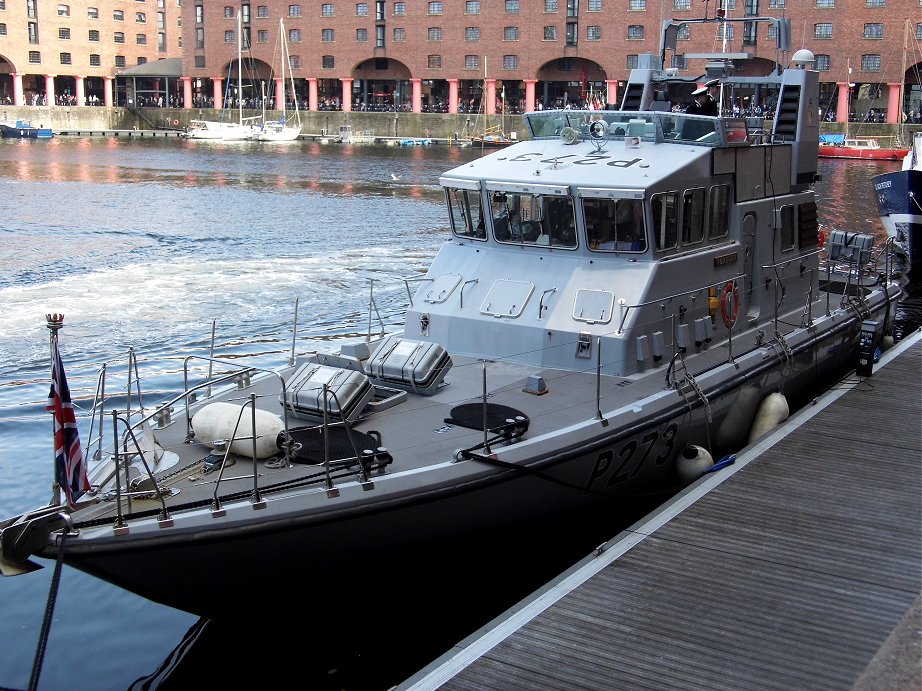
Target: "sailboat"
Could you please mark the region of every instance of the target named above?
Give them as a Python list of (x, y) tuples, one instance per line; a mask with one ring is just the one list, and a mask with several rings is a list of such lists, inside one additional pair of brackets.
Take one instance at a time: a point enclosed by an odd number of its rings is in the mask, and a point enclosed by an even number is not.
[[(882, 146), (877, 138), (871, 137), (856, 137), (849, 133), (850, 119), (846, 114), (844, 134), (830, 134), (820, 135), (818, 153), (819, 157), (824, 158), (858, 159), (863, 160), (889, 160), (893, 161), (902, 160), (908, 152), (907, 147), (898, 142), (896, 146)], [(851, 69), (849, 61), (848, 70), (849, 89), (846, 113), (850, 113), (851, 85)], [(900, 100), (902, 104), (902, 78), (901, 76)]]
[(243, 85), (242, 81), (243, 69), (243, 43), (241, 15), (237, 12), (237, 111), (238, 117), (237, 121), (193, 119), (185, 134), (187, 138), (196, 139), (230, 141), (248, 140), (253, 137), (255, 130), (250, 118), (243, 118)]
[(280, 18), (279, 27), (279, 58), (282, 81), (284, 86), (287, 70), (289, 82), (288, 88), (294, 103), (294, 113), (290, 121), (288, 117), (287, 106), (287, 99), (284, 94), (285, 90), (283, 87), (282, 108), (282, 117), (275, 120), (267, 120), (265, 112), (265, 97), (263, 101), (263, 119), (261, 124), (257, 126), (256, 133), (253, 138), (260, 141), (273, 141), (280, 142), (297, 140), (301, 133), (301, 123), (294, 83), (294, 79), (290, 69), (287, 36), (285, 32), (284, 20)]
[(506, 106), (505, 87), (503, 86), (501, 91), (502, 111), (500, 125), (487, 126), (487, 63), (485, 55), (484, 65), (483, 97), (481, 103), (481, 110), (483, 129), (481, 134), (472, 138), (471, 143), (472, 147), (489, 148), (501, 148), (516, 143), (515, 139), (507, 137), (504, 130), (505, 122), (505, 110)]

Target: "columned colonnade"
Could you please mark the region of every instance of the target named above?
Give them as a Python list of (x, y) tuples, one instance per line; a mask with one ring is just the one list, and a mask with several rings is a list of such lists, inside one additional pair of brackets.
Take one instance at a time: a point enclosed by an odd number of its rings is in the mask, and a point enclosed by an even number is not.
[[(886, 123), (897, 124), (902, 108), (899, 102), (900, 83), (888, 83), (889, 92)], [(837, 82), (838, 92), (836, 118), (837, 122), (847, 122), (849, 117), (849, 83)], [(422, 113), (422, 78), (411, 78), (412, 93), (411, 104), (412, 112)], [(448, 113), (457, 113), (459, 104), (459, 79), (446, 79), (449, 87)], [(486, 114), (496, 115), (496, 79), (486, 79)], [(23, 89), (23, 73), (12, 73), (14, 105), (19, 106), (26, 105)], [(307, 78), (309, 111), (319, 111), (318, 78)], [(342, 109), (347, 112), (352, 110), (352, 92), (353, 78), (341, 78), (342, 92)], [(524, 79), (526, 111), (534, 111), (537, 79)], [(184, 76), (179, 78), (183, 86), (183, 108), (191, 109), (193, 101), (192, 78)], [(114, 77), (104, 76), (103, 81), (104, 94), (103, 105), (110, 107), (114, 105), (113, 90)], [(212, 78), (215, 109), (223, 108), (223, 78)], [(618, 104), (618, 80), (606, 80), (607, 104)], [(55, 104), (54, 75), (45, 74), (46, 103)], [(85, 103), (85, 76), (76, 76), (76, 102), (81, 105)], [(276, 101), (284, 101), (284, 84), (281, 78), (275, 78)]]
[[(13, 101), (15, 106), (27, 105), (24, 94), (23, 83), (24, 73), (15, 72), (11, 74), (13, 82)], [(114, 77), (102, 76), (104, 93), (103, 106), (114, 106), (113, 87)], [(56, 103), (56, 97), (54, 81), (57, 75), (51, 74), (45, 74), (45, 89), (46, 103), (52, 105)], [(85, 76), (74, 77), (76, 86), (75, 90), (76, 104), (85, 105)]]

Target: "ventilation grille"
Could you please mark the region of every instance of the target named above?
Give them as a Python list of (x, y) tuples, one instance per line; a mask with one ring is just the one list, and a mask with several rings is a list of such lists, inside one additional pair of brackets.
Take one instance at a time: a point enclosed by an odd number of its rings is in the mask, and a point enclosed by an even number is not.
[(798, 124), (801, 93), (800, 87), (796, 85), (785, 85), (781, 93), (773, 132), (777, 140), (790, 141), (796, 138)]

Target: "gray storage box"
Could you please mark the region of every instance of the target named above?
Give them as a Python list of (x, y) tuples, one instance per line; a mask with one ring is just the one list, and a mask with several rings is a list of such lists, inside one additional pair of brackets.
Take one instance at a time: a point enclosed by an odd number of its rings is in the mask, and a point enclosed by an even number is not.
[(373, 353), (366, 364), (366, 373), (374, 380), (388, 386), (425, 395), (433, 395), (453, 364), (445, 348), (435, 343), (408, 339), (398, 336), (389, 336)]
[(354, 370), (328, 366), (315, 363), (307, 363), (298, 368), (286, 385), (285, 400), (280, 402), (295, 416), (318, 422), (323, 422), (324, 384), (327, 384), (328, 416), (329, 421), (336, 422), (343, 420), (352, 421), (360, 415), (374, 395), (374, 387), (365, 374)]

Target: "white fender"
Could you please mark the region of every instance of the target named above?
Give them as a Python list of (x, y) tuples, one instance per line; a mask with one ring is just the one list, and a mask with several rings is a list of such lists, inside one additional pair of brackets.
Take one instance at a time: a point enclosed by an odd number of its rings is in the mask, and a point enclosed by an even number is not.
[(780, 393), (772, 393), (765, 398), (761, 404), (750, 432), (749, 439), (750, 444), (788, 418), (789, 414), (789, 407), (786, 399), (784, 395)]
[(697, 479), (709, 468), (713, 465), (713, 460), (711, 455), (705, 448), (695, 445), (688, 445), (678, 457), (676, 461), (676, 466), (681, 484), (685, 486), (693, 482)]
[(726, 450), (737, 450), (746, 444), (747, 435), (751, 429), (762, 398), (762, 391), (757, 387), (745, 384), (734, 398), (729, 411), (717, 430), (716, 448)]
[[(231, 447), (231, 452), (246, 457), (251, 457), (253, 453), (252, 431), (253, 411), (249, 406), (241, 406), (224, 402), (216, 402), (207, 405), (195, 413), (191, 421), (196, 440), (214, 449), (217, 442), (226, 442), (234, 435), (236, 439)], [(285, 427), (280, 417), (267, 411), (256, 409), (256, 457), (261, 459), (270, 457), (278, 454), (277, 436)], [(234, 431), (239, 416), (240, 422), (235, 436)], [(241, 417), (241, 407), (245, 408)]]

